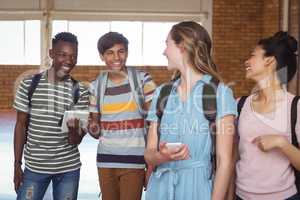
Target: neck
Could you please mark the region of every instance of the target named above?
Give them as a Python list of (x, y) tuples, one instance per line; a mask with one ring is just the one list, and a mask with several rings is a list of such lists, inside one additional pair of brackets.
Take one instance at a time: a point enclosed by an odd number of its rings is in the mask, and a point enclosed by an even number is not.
[(126, 78), (127, 74), (127, 72), (123, 70), (119, 71), (113, 71), (108, 73), (108, 78), (112, 81), (116, 83), (118, 83), (122, 81)]
[(203, 77), (203, 74), (198, 72), (196, 72), (189, 67), (186, 67), (185, 69), (181, 71), (181, 84), (180, 82), (181, 87), (186, 88), (187, 91), (190, 91), (191, 89), (196, 83), (199, 80)]
[(272, 101), (275, 97), (276, 99), (276, 93), (277, 93), (283, 90), (282, 85), (281, 87), (280, 81), (276, 78), (270, 78), (269, 80), (265, 80), (258, 83), (258, 99), (264, 100), (266, 102)]
[(51, 82), (59, 82), (64, 80), (66, 78), (64, 77), (60, 77), (58, 76), (56, 71), (55, 70), (53, 66), (48, 70), (48, 80)]

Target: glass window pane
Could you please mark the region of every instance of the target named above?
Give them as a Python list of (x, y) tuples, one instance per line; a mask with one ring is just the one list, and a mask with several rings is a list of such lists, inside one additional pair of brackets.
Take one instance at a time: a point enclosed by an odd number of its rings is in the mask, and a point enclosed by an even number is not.
[(132, 21), (124, 22), (118, 21), (115, 21), (111, 22), (111, 31), (113, 31), (118, 32), (122, 34), (129, 40), (129, 44), (128, 49), (129, 53), (127, 63), (127, 65), (143, 65), (142, 58), (142, 22)]
[(163, 52), (166, 46), (165, 42), (168, 34), (171, 28), (175, 23), (151, 22), (145, 22), (144, 24), (143, 37), (143, 63), (147, 65), (156, 65), (163, 66), (167, 65), (167, 59), (163, 56)]
[(3, 64), (23, 64), (24, 62), (24, 21), (0, 21), (0, 28), (1, 32), (0, 43), (0, 63)]
[(25, 59), (24, 64), (30, 64), (39, 65), (40, 63), (40, 52), (41, 40), (40, 35), (41, 37), (40, 31), (41, 25), (39, 20), (34, 20), (30, 21), (25, 21)]
[(52, 37), (58, 33), (61, 32), (68, 31), (68, 21), (64, 20), (54, 20), (52, 24), (52, 34), (51, 38)]
[(98, 39), (105, 33), (109, 31), (109, 22), (86, 22), (70, 21), (69, 24), (69, 31), (75, 34), (78, 38), (79, 45), (78, 56), (78, 64), (81, 65), (103, 65), (98, 53), (97, 46)]

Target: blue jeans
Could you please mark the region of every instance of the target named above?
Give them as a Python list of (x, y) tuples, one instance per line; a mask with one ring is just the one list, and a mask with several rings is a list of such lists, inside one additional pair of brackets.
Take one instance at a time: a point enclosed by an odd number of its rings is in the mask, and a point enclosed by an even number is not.
[(53, 192), (53, 200), (76, 200), (77, 198), (79, 182), (80, 173), (80, 169), (68, 172), (57, 174), (45, 174), (33, 172), (27, 169), (24, 170), (23, 182), (19, 189), (17, 193), (17, 200), (42, 200), (49, 185), (52, 180)]

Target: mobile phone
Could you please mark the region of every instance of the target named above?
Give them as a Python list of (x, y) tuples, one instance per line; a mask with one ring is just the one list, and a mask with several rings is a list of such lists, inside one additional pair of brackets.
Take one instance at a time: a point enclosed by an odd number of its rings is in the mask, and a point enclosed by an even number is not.
[(172, 148), (178, 148), (183, 144), (179, 142), (174, 142), (176, 143), (166, 143), (166, 146), (171, 149)]

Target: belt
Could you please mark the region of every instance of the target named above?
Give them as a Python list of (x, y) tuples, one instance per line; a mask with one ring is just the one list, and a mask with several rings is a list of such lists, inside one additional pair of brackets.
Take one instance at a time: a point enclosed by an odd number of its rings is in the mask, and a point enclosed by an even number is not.
[(157, 168), (153, 175), (157, 178), (160, 178), (163, 174), (167, 173), (171, 174), (169, 175), (168, 188), (168, 200), (175, 200), (175, 188), (179, 181), (178, 175), (178, 171), (180, 170), (197, 168), (204, 167), (208, 167), (210, 163), (205, 162), (201, 161), (196, 161), (187, 164), (181, 167), (174, 168), (168, 167)]

